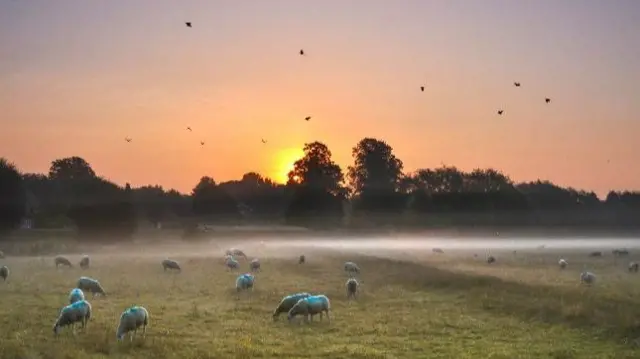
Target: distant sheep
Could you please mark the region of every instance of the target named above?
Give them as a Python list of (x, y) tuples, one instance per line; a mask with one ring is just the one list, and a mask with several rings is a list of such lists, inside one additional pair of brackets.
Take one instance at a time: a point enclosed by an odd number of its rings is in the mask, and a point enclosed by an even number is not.
[(134, 306), (127, 309), (121, 314), (119, 324), (116, 333), (116, 339), (122, 341), (127, 333), (131, 333), (130, 340), (133, 341), (134, 337), (137, 333), (137, 331), (141, 326), (143, 335), (146, 335), (146, 328), (149, 323), (149, 313), (143, 306)]
[(313, 316), (320, 313), (320, 320), (322, 320), (322, 314), (325, 313), (330, 323), (330, 302), (328, 298), (324, 295), (315, 295), (305, 298), (301, 299), (289, 310), (288, 315), (288, 320), (291, 321), (293, 320), (295, 316), (300, 315), (304, 316), (305, 321), (312, 321)]
[(106, 293), (100, 284), (99, 281), (92, 278), (82, 276), (78, 281), (76, 287), (84, 291), (92, 293), (93, 295), (100, 294), (106, 297)]
[(166, 269), (175, 270), (181, 272), (181, 268), (178, 262), (170, 259), (164, 259), (162, 262), (162, 266), (164, 271), (168, 270)]
[(248, 273), (246, 273), (237, 277), (236, 282), (236, 288), (237, 292), (250, 289), (253, 290), (255, 278), (252, 274)]
[(7, 266), (4, 266), (0, 267), (0, 277), (2, 277), (3, 281), (6, 281), (10, 273), (10, 271), (8, 267)]
[(616, 249), (612, 250), (612, 253), (613, 255), (618, 257), (627, 256), (629, 255), (629, 251), (627, 249), (623, 248), (619, 249)]
[(596, 278), (594, 273), (589, 272), (582, 272), (580, 276), (581, 283), (587, 284), (591, 284), (594, 283)]
[(598, 251), (596, 251), (589, 253), (589, 256), (592, 257), (600, 257), (602, 256), (602, 252)]
[(4, 259), (5, 257), (5, 255), (3, 251), (0, 251), (0, 259)]
[(635, 272), (637, 273), (639, 269), (639, 264), (636, 262), (631, 262), (630, 264), (629, 262), (628, 271), (631, 272)]
[(306, 260), (306, 259), (305, 255), (300, 255), (299, 258), (298, 264), (304, 264)]
[(348, 273), (351, 274), (356, 273), (360, 273), (360, 270), (358, 266), (353, 262), (345, 262), (344, 266), (344, 270)]
[(433, 248), (432, 251), (434, 253), (438, 253), (442, 254), (445, 252), (440, 248)]
[(255, 272), (253, 271), (258, 271), (261, 269), (261, 265), (259, 259), (255, 258), (250, 263), (250, 271)]
[(81, 323), (81, 327), (85, 328), (92, 315), (92, 308), (89, 302), (85, 300), (82, 300), (66, 306), (62, 309), (53, 327), (54, 334), (57, 335), (62, 327), (70, 326), (75, 329), (75, 323)]
[(562, 259), (560, 259), (558, 263), (560, 268), (563, 269), (565, 269), (566, 268), (568, 264), (566, 260)]
[(301, 292), (303, 293), (298, 293), (286, 296), (282, 299), (277, 307), (273, 313), (273, 319), (274, 321), (278, 318), (281, 313), (286, 313), (300, 300), (307, 297), (312, 296), (306, 292)]
[(492, 263), (496, 262), (496, 258), (493, 256), (488, 256), (487, 258), (487, 262), (488, 264), (492, 264)]
[(86, 256), (83, 256), (79, 264), (79, 265), (82, 269), (86, 269), (89, 268), (90, 264), (90, 260), (89, 256), (85, 255)]
[(247, 257), (245, 253), (242, 250), (234, 248), (229, 248), (231, 249), (226, 250), (226, 254), (229, 255), (231, 255), (235, 257), (243, 257), (246, 259)]
[(346, 283), (347, 300), (351, 298), (356, 299), (356, 297), (359, 285), (358, 281), (354, 278), (349, 278)]
[(65, 257), (61, 256), (57, 256), (54, 260), (57, 269), (60, 265), (69, 267), (73, 267), (72, 263)]
[(239, 269), (240, 266), (238, 261), (236, 260), (232, 257), (229, 258), (228, 257), (225, 263), (225, 264), (229, 270)]
[(85, 300), (84, 292), (81, 289), (77, 288), (73, 288), (69, 294), (69, 303), (71, 304), (76, 303), (76, 302)]

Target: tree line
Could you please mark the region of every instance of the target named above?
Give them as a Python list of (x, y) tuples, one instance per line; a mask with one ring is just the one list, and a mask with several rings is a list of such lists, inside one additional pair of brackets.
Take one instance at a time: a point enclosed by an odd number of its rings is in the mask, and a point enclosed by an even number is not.
[(305, 144), (303, 157), (296, 161), (286, 184), (279, 184), (255, 172), (246, 173), (241, 179), (218, 183), (211, 177), (203, 176), (188, 195), (154, 185), (133, 188), (128, 184), (120, 186), (97, 174), (86, 160), (78, 156), (53, 160), (47, 174), (22, 173), (6, 159), (0, 157), (0, 232), (5, 233), (19, 226), (28, 217), (36, 228), (74, 227), (81, 234), (117, 234), (122, 238), (130, 237), (141, 225), (157, 226), (168, 223), (191, 226), (195, 223), (270, 223), (289, 224), (314, 228), (397, 226), (402, 227), (503, 226), (636, 227), (640, 206), (640, 192), (611, 191), (603, 201), (594, 193), (559, 186), (547, 181), (516, 183), (500, 171), (489, 168), (464, 172), (453, 166), (419, 169), (407, 174), (401, 160), (396, 157), (391, 146), (384, 141), (365, 137), (352, 148), (353, 164), (344, 170), (333, 161), (331, 150), (324, 144), (318, 141)]

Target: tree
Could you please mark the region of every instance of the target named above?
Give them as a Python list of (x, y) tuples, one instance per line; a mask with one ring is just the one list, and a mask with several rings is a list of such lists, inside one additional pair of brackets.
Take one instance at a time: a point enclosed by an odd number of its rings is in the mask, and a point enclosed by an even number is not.
[(194, 188), (192, 192), (193, 210), (196, 215), (208, 216), (211, 215), (219, 217), (237, 217), (238, 214), (237, 205), (234, 199), (224, 190), (218, 187), (213, 177), (203, 176)]
[(13, 164), (9, 162), (4, 158), (0, 158), (0, 232), (13, 229), (20, 225), (23, 218), (26, 214), (27, 209), (26, 198), (26, 192), (22, 176)]
[(344, 176), (340, 167), (332, 159), (332, 153), (324, 143), (316, 142), (305, 144), (303, 149), (304, 153), (303, 157), (294, 163), (294, 167), (288, 174), (288, 184), (301, 184), (312, 188), (326, 191), (334, 195), (341, 196), (347, 195), (343, 183), (344, 185)]
[(238, 203), (239, 209), (245, 217), (257, 219), (273, 219), (274, 217), (281, 216), (286, 206), (287, 201), (289, 197), (286, 190), (286, 186), (275, 183), (270, 179), (254, 172), (250, 172), (243, 175), (241, 180), (230, 181), (219, 184), (220, 188), (228, 192)]
[(87, 161), (82, 158), (75, 156), (66, 158), (54, 160), (51, 164), (49, 171), (49, 178), (55, 180), (74, 180), (91, 178), (95, 178), (96, 174)]
[(155, 225), (164, 220), (167, 215), (168, 209), (168, 202), (166, 194), (162, 186), (143, 186), (133, 190), (133, 195), (135, 206), (139, 211), (139, 215)]

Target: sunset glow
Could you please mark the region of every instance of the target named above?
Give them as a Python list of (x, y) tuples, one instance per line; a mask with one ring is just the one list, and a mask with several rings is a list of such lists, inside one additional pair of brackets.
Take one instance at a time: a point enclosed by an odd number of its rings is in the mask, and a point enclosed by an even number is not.
[(294, 167), (294, 163), (305, 155), (301, 148), (288, 148), (279, 151), (276, 156), (276, 164), (275, 168), (278, 169), (272, 175), (273, 180), (279, 183), (286, 183), (288, 180), (288, 174)]

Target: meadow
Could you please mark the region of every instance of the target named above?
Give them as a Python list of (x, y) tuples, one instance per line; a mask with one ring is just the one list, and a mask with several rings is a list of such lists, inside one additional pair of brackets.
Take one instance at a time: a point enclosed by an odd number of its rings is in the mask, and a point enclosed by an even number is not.
[[(67, 255), (77, 267), (56, 269), (51, 256), (8, 256), (0, 262), (11, 267), (11, 275), (5, 283), (0, 282), (0, 358), (86, 359), (91, 358), (493, 358), (639, 358), (640, 352), (636, 339), (640, 337), (640, 276), (626, 271), (628, 261), (640, 259), (633, 250), (628, 258), (614, 258), (607, 250), (603, 258), (589, 258), (586, 251), (543, 249), (492, 251), (498, 262), (487, 265), (485, 250), (445, 250), (444, 254), (433, 253), (429, 250), (350, 252), (327, 249), (270, 247), (269, 242), (247, 245), (237, 242), (205, 245), (184, 244), (145, 246), (132, 245), (86, 250), (92, 259), (91, 267), (83, 271), (77, 266), (81, 254)], [(93, 307), (93, 317), (86, 330), (64, 330), (56, 339), (51, 327), (80, 275), (98, 278), (109, 295), (105, 297), (88, 298)], [(284, 314), (274, 323), (271, 313), (283, 296), (300, 291), (325, 294), (332, 300), (331, 322), (288, 323)], [(223, 264), (224, 249), (232, 245), (244, 249), (250, 257), (260, 257), (263, 270), (257, 274), (254, 292), (236, 293), (234, 286), (238, 272), (229, 272)], [(130, 305), (143, 305), (150, 311), (151, 321), (145, 337), (139, 336), (133, 341), (116, 342), (115, 332), (120, 314)], [(358, 277), (362, 284), (357, 300), (347, 301), (343, 265), (346, 260), (356, 261), (363, 272)], [(168, 256), (179, 261), (183, 269), (181, 273), (163, 272), (160, 261)], [(591, 287), (579, 284), (579, 274), (585, 267), (597, 274), (597, 281)], [(569, 262), (567, 270), (560, 270), (556, 262), (561, 256)], [(307, 255), (307, 263), (298, 265), (298, 254)], [(242, 271), (248, 271), (248, 261), (241, 259)]]

